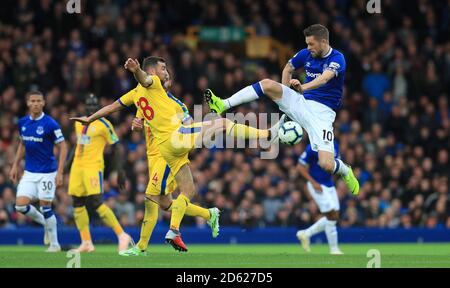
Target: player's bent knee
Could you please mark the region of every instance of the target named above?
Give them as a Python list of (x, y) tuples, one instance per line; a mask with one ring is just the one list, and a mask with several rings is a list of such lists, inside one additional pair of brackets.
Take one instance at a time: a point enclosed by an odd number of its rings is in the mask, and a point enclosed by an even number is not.
[(263, 89), (264, 95), (265, 95), (271, 99), (273, 100), (280, 99), (282, 95), (282, 89), (280, 84), (270, 79), (264, 79), (260, 81), (261, 88)]
[(21, 212), (19, 213), (26, 214), (30, 209), (30, 205), (17, 205), (16, 203), (15, 207), (16, 211)]

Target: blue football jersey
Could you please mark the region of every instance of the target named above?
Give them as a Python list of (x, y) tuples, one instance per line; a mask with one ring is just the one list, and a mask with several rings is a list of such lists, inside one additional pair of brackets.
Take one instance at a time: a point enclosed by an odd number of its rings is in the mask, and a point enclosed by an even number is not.
[(21, 118), (18, 123), (21, 138), (25, 147), (25, 170), (34, 173), (49, 173), (57, 171), (57, 162), (53, 152), (54, 144), (64, 141), (64, 137), (58, 123), (51, 117), (43, 113), (41, 116), (33, 120), (29, 115)]
[(344, 56), (342, 53), (330, 47), (330, 51), (323, 58), (316, 58), (312, 57), (308, 49), (302, 49), (289, 60), (294, 69), (298, 69), (304, 66), (306, 73), (306, 78), (305, 83), (310, 82), (320, 75), (326, 70), (330, 70), (335, 73), (335, 77), (319, 88), (304, 91), (304, 95), (305, 99), (317, 101), (335, 110), (339, 108), (342, 104), (342, 98), (345, 74), (346, 64)]
[[(322, 169), (319, 165), (318, 152), (312, 150), (310, 143), (302, 154), (299, 159), (299, 163), (302, 165), (309, 165), (309, 173), (314, 180), (320, 184), (325, 186), (330, 187), (334, 186), (333, 178), (331, 174)], [(334, 152), (335, 158), (339, 158), (339, 146), (336, 140), (334, 140)]]

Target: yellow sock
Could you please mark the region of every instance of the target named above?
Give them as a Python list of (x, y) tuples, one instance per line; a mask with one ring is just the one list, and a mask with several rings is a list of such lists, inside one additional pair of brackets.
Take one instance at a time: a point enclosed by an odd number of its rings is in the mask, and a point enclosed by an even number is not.
[(173, 201), (172, 205), (171, 214), (170, 228), (175, 230), (179, 230), (179, 227), (183, 218), (187, 207), (190, 202), (189, 198), (182, 194), (180, 194), (177, 198), (177, 199)]
[(259, 138), (265, 139), (269, 137), (269, 130), (265, 129), (259, 129), (252, 127), (246, 125), (233, 123), (231, 122), (226, 122), (228, 123), (226, 129), (227, 135), (231, 135), (235, 138), (240, 139), (261, 139)]
[(146, 250), (148, 246), (148, 243), (151, 237), (152, 233), (157, 221), (158, 215), (159, 205), (154, 202), (149, 200), (145, 200), (145, 207), (144, 218), (141, 227), (140, 238), (138, 244), (137, 242), (137, 247), (141, 250)]
[(115, 216), (113, 212), (109, 207), (104, 204), (101, 204), (96, 210), (99, 215), (102, 219), (105, 224), (113, 229), (116, 235), (118, 236), (124, 232), (120, 224)]
[(74, 217), (77, 228), (79, 230), (80, 236), (82, 241), (91, 241), (91, 237), (89, 227), (89, 217), (85, 206), (81, 206), (83, 207), (75, 207), (74, 210)]
[(206, 220), (209, 220), (210, 218), (210, 213), (208, 209), (207, 209), (191, 203), (189, 203), (186, 209), (185, 214), (188, 216), (197, 216), (202, 218)]

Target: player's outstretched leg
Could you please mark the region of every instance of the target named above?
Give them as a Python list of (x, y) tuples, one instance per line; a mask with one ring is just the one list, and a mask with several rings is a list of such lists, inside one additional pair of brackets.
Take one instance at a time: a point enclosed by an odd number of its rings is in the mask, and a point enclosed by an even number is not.
[(44, 241), (43, 241), (45, 245), (49, 245), (50, 243), (48, 234), (47, 230), (45, 226), (45, 219), (43, 215), (32, 205), (30, 203), (30, 199), (25, 197), (20, 197), (20, 196), (16, 198), (15, 210), (29, 217), (41, 225), (44, 226), (45, 230), (44, 235)]
[(299, 241), (300, 241), (303, 248), (306, 252), (310, 252), (310, 238), (315, 235), (325, 230), (325, 226), (327, 222), (327, 218), (326, 217), (322, 217), (316, 222), (306, 230), (299, 230), (296, 235)]
[(209, 105), (211, 111), (215, 113), (220, 114), (233, 107), (246, 103), (251, 102), (265, 96), (275, 101), (281, 99), (283, 94), (282, 85), (275, 81), (269, 79), (265, 79), (260, 81), (246, 87), (240, 90), (227, 99), (222, 99), (214, 94), (209, 88), (204, 93), (204, 98), (205, 102)]

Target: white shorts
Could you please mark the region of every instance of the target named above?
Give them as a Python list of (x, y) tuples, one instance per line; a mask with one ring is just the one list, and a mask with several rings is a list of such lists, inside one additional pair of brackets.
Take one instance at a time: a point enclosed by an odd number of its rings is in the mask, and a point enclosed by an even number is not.
[(330, 187), (325, 186), (321, 184), (322, 190), (321, 194), (315, 190), (310, 182), (307, 182), (307, 187), (309, 192), (319, 208), (319, 209), (321, 213), (325, 213), (329, 212), (333, 210), (335, 211), (339, 211), (340, 207), (339, 200), (337, 194), (337, 192), (334, 186)]
[(19, 183), (16, 197), (26, 197), (32, 200), (37, 198), (38, 200), (52, 201), (55, 195), (55, 191), (56, 185), (55, 180), (57, 172), (47, 173), (34, 173), (26, 171), (25, 170), (24, 174)]
[(310, 100), (306, 100), (302, 94), (282, 84), (283, 94), (281, 99), (275, 101), (281, 110), (290, 118), (298, 123), (307, 131), (311, 146), (314, 151), (322, 150), (334, 153), (334, 148), (333, 139), (334, 141), (333, 125), (336, 115), (336, 113), (329, 107), (316, 101)]

